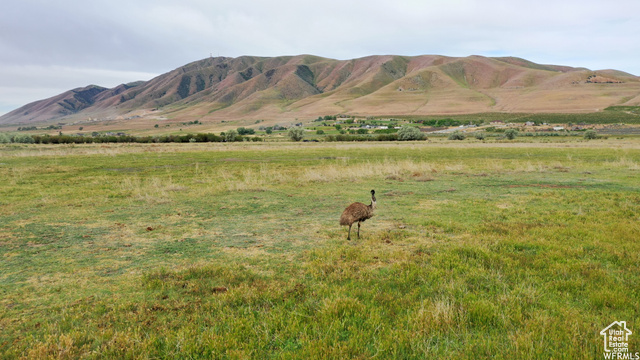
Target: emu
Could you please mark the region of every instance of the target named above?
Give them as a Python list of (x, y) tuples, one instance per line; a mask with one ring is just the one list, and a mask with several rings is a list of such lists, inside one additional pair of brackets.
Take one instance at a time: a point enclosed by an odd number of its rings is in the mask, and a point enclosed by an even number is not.
[(351, 240), (350, 237), (350, 233), (352, 225), (357, 222), (358, 224), (358, 230), (357, 235), (359, 240), (360, 223), (365, 221), (370, 218), (374, 215), (373, 213), (376, 205), (375, 190), (371, 190), (371, 197), (372, 197), (370, 205), (366, 205), (362, 203), (358, 202), (353, 203), (346, 208), (342, 214), (340, 218), (340, 225), (344, 226), (348, 225), (349, 227), (348, 237), (347, 240)]

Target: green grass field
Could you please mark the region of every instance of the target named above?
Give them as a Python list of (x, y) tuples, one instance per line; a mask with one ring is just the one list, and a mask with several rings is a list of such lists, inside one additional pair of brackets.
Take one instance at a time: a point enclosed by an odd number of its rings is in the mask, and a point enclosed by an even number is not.
[(438, 116), (431, 115), (419, 116), (415, 115), (401, 116), (382, 116), (382, 118), (393, 118), (405, 120), (421, 120), (444, 119), (448, 118), (464, 122), (481, 120), (488, 122), (498, 120), (515, 123), (524, 123), (528, 121), (541, 123), (560, 124), (565, 124), (569, 123), (578, 124), (612, 124), (616, 123), (635, 124), (640, 123), (640, 107), (636, 106), (610, 106), (603, 111), (588, 113), (485, 113)]
[[(357, 143), (105, 144), (66, 146), (0, 145), (0, 358), (52, 359), (251, 359), (422, 359), (426, 358), (575, 359), (602, 359), (603, 341), (599, 331), (614, 321), (625, 321), (634, 334), (629, 337), (631, 353), (640, 351), (640, 138), (594, 140), (564, 139), (560, 142), (475, 142)], [(376, 189), (377, 215), (363, 224), (360, 239), (346, 240), (348, 230), (337, 223), (343, 209), (355, 200), (369, 204), (369, 190)]]

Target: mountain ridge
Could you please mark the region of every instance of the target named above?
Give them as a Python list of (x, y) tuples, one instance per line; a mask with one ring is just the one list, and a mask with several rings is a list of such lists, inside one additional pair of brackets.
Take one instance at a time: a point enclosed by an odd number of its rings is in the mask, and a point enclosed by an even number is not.
[(30, 103), (0, 117), (0, 124), (29, 124), (56, 121), (76, 121), (87, 117), (109, 119), (144, 110), (175, 119), (204, 120), (316, 117), (325, 114), (348, 113), (359, 115), (418, 115), (487, 112), (576, 112), (597, 111), (612, 105), (640, 105), (640, 77), (616, 70), (592, 70), (567, 66), (538, 64), (518, 57), (486, 57), (482, 56), (452, 57), (437, 55), (403, 56), (393, 55), (375, 55), (349, 60), (336, 60), (307, 54), (291, 56), (267, 57), (250, 56), (206, 58), (186, 64), (150, 80), (118, 85), (110, 89), (94, 85), (73, 89), (49, 98)]

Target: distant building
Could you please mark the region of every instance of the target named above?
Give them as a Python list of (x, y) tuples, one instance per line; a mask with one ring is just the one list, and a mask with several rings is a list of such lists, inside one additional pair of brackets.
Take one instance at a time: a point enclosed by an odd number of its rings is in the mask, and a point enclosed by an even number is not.
[(555, 131), (563, 131), (566, 129), (562, 126), (554, 126), (553, 129)]
[(493, 122), (492, 120), (490, 124), (493, 125), (503, 125), (504, 123), (503, 121), (499, 120), (494, 120)]

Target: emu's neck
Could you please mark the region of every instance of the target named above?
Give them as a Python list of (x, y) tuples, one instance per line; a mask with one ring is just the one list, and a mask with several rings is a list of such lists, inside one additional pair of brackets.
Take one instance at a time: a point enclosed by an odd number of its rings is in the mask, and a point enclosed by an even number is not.
[(373, 211), (376, 207), (376, 200), (375, 196), (372, 196), (372, 200), (370, 205), (369, 206)]

